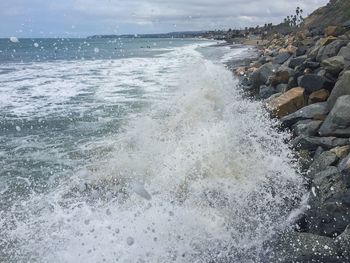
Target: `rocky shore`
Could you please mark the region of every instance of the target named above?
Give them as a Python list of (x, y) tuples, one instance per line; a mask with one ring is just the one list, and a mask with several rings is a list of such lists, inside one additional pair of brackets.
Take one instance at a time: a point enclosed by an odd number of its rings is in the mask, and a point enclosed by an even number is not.
[(350, 22), (335, 26), (329, 26), (321, 30), (300, 29), (296, 32), (286, 35), (274, 34), (267, 43), (259, 47), (257, 59), (246, 62), (245, 66), (235, 68), (234, 72), (241, 80), (242, 87), (247, 95), (263, 101), (272, 117), (278, 118), (282, 129), (289, 129), (293, 135), (290, 145), (299, 156), (300, 170), (308, 183), (306, 186), (309, 192), (308, 205), (303, 214), (297, 219), (294, 231), (282, 235), (273, 244), (273, 252), (269, 253), (269, 262), (350, 262), (350, 107)]

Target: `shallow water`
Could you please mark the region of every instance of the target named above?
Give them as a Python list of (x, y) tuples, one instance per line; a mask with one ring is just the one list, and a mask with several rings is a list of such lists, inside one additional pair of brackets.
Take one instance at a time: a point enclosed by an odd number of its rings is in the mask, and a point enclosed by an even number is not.
[(0, 256), (7, 262), (263, 262), (264, 255), (263, 242), (268, 240), (279, 230), (290, 226), (290, 213), (297, 207), (304, 192), (301, 179), (296, 172), (291, 152), (284, 143), (288, 135), (273, 130), (274, 121), (270, 120), (259, 102), (253, 102), (243, 98), (236, 80), (223, 64), (233, 55), (238, 59), (251, 55), (248, 48), (210, 47), (208, 42), (176, 42), (172, 41), (153, 54), (120, 58), (92, 58), (85, 61), (65, 59), (23, 62), (12, 61), (1, 64), (2, 75), (0, 81), (1, 142), (0, 211)]

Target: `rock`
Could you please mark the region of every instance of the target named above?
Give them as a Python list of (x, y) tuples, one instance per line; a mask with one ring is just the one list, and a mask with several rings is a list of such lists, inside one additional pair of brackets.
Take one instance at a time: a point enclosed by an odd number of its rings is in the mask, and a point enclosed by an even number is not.
[(321, 89), (321, 90), (311, 93), (309, 97), (308, 104), (312, 104), (316, 103), (328, 101), (327, 100), (330, 94), (328, 90), (324, 89)]
[(309, 169), (308, 174), (311, 177), (313, 177), (313, 175), (324, 170), (329, 166), (335, 165), (338, 160), (338, 158), (335, 153), (333, 153), (329, 151), (325, 151), (313, 161)]
[(303, 107), (305, 103), (304, 98), (304, 89), (299, 87), (298, 88), (294, 88), (290, 90), (278, 97), (272, 100), (267, 104), (267, 108), (271, 111), (273, 115), (279, 118), (280, 118), (296, 111), (302, 107)]
[(342, 35), (344, 32), (344, 28), (339, 26), (328, 26), (325, 30), (325, 36), (328, 37), (332, 36), (335, 37)]
[(288, 66), (293, 69), (296, 69), (294, 68), (303, 64), (307, 58), (306, 54), (305, 56), (301, 56), (294, 58), (292, 58), (289, 62)]
[(301, 135), (294, 139), (292, 142), (293, 147), (298, 150), (303, 149), (305, 149), (311, 151), (316, 151), (318, 147), (322, 147), (324, 149), (329, 150), (338, 146), (342, 146), (349, 145), (350, 143), (349, 139), (345, 139), (333, 137), (310, 137), (303, 135)]
[[(344, 173), (349, 174), (350, 172), (350, 154), (342, 160), (339, 165), (339, 168), (342, 173)], [(350, 181), (349, 182), (350, 184)]]
[(276, 93), (278, 92), (274, 89), (274, 88), (270, 86), (263, 85), (260, 87), (259, 98), (263, 100), (267, 99)]
[(350, 71), (345, 71), (343, 74), (336, 83), (335, 86), (332, 91), (328, 100), (329, 107), (332, 108), (333, 108), (335, 104), (339, 97), (346, 95), (350, 95), (350, 84), (349, 86), (350, 80)]
[(346, 186), (343, 177), (338, 168), (333, 166), (325, 167), (324, 170), (314, 175), (312, 184), (315, 188), (312, 192), (312, 196), (309, 204), (314, 208), (320, 207), (323, 203), (333, 197), (337, 194), (346, 192)]
[(275, 87), (280, 84), (287, 84), (289, 80), (289, 72), (286, 70), (278, 70), (271, 76), (270, 80), (270, 84)]
[(282, 118), (281, 120), (284, 125), (289, 126), (290, 126), (301, 120), (309, 119), (318, 120), (324, 120), (326, 115), (329, 113), (328, 105), (325, 101), (321, 103), (316, 103), (302, 108), (294, 113), (291, 114)]
[(275, 58), (273, 62), (275, 64), (282, 64), (286, 62), (291, 56), (291, 54), (287, 52), (283, 52), (283, 53), (278, 54)]
[(246, 71), (245, 67), (239, 67), (235, 69), (235, 74), (239, 76), (243, 76), (244, 75)]
[(307, 93), (311, 93), (319, 90), (325, 87), (325, 80), (323, 77), (313, 74), (307, 74), (309, 75), (304, 75), (298, 78), (298, 85), (303, 88), (304, 88)]
[(294, 134), (297, 136), (304, 135), (308, 136), (312, 136), (316, 135), (318, 130), (322, 123), (322, 121), (304, 120), (297, 122), (293, 127)]
[(296, 51), (296, 56), (298, 57), (302, 56), (306, 54), (308, 50), (308, 47), (306, 46), (299, 46)]
[(310, 61), (308, 60), (304, 62), (304, 65), (306, 68), (313, 69), (313, 70), (319, 68), (321, 64), (318, 62)]
[(346, 262), (350, 262), (350, 224), (349, 224), (343, 233), (336, 238), (335, 240), (335, 244), (338, 246), (339, 250), (346, 261)]
[(269, 251), (272, 251), (268, 256), (267, 262), (295, 263), (318, 262), (328, 262), (337, 263), (344, 262), (342, 258), (339, 254), (338, 249), (333, 239), (327, 237), (306, 233), (291, 232), (289, 233), (285, 233), (281, 235), (275, 240), (271, 242)]
[[(318, 52), (315, 58), (319, 63), (325, 59), (332, 57), (337, 56), (342, 47), (346, 46), (349, 42), (350, 41), (341, 40), (337, 40), (322, 48), (319, 48)], [(341, 55), (340, 53), (339, 55)]]
[(350, 95), (346, 95), (339, 98), (323, 124), (318, 132), (322, 136), (329, 136), (346, 137), (350, 137)]
[(344, 58), (345, 66), (346, 68), (350, 66), (350, 43), (345, 46), (343, 46), (340, 50), (338, 54), (338, 56), (342, 56)]
[(276, 88), (277, 92), (282, 93), (286, 93), (284, 92), (288, 91), (288, 86), (289, 88), (288, 84), (278, 84)]
[(350, 152), (350, 145), (346, 145), (348, 146), (336, 147), (330, 150), (330, 152), (331, 152), (335, 153), (338, 158), (340, 159), (344, 159)]
[(322, 45), (320, 46), (326, 46), (337, 40), (337, 38), (333, 36), (328, 36), (330, 37), (326, 37), (326, 38), (321, 40), (320, 44)]
[[(342, 182), (342, 178), (338, 175), (334, 175), (323, 181), (327, 184), (322, 187), (322, 189), (328, 189), (328, 193), (323, 193), (318, 189), (315, 197), (310, 200), (311, 209), (306, 212), (305, 219), (307, 226), (307, 231), (314, 234), (331, 237), (335, 237), (344, 232), (350, 221), (350, 189), (345, 188)], [(318, 193), (321, 196), (317, 196)]]
[(253, 90), (257, 93), (258, 93), (260, 86), (266, 84), (266, 83), (271, 75), (272, 75), (275, 69), (275, 66), (269, 63), (267, 63), (262, 66), (251, 74), (250, 78), (250, 82)]
[(322, 62), (322, 66), (326, 71), (334, 76), (338, 76), (340, 72), (344, 69), (345, 63), (344, 57), (340, 56), (336, 56), (323, 60)]

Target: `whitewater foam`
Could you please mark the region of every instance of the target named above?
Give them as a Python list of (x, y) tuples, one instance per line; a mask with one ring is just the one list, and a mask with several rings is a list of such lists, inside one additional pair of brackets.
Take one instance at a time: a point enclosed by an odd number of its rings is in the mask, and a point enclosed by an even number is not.
[[(0, 216), (0, 224), (3, 234), (0, 244), (10, 261), (52, 262), (260, 262), (264, 241), (269, 240), (280, 228), (285, 228), (291, 212), (299, 203), (304, 192), (301, 179), (295, 169), (291, 152), (284, 142), (288, 134), (278, 132), (271, 127), (276, 124), (267, 116), (260, 103), (243, 99), (235, 79), (223, 66), (207, 60), (192, 46), (179, 48), (152, 61), (137, 60), (130, 65), (128, 60), (116, 62), (130, 79), (130, 86), (142, 85), (133, 77), (136, 70), (145, 70), (153, 84), (149, 88), (158, 90), (151, 95), (163, 98), (154, 101), (149, 109), (135, 115), (123, 127), (123, 131), (113, 137), (113, 151), (106, 160), (90, 164), (73, 175), (59, 180), (58, 186), (42, 194), (34, 193), (27, 199), (15, 204), (9, 212)], [(170, 79), (164, 78), (157, 65), (168, 60), (167, 69), (171, 71)], [(101, 101), (111, 99), (107, 82), (99, 94)], [(84, 75), (84, 79), (102, 81), (94, 77), (95, 70), (90, 69), (91, 76)], [(93, 61), (94, 67), (103, 68), (102, 61)], [(135, 63), (140, 65), (135, 70)]]

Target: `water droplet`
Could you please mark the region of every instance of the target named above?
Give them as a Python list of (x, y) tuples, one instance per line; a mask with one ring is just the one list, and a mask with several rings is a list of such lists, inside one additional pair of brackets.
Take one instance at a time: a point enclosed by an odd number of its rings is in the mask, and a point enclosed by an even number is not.
[(10, 41), (13, 43), (18, 43), (19, 41), (17, 37), (10, 37)]
[(94, 48), (94, 52), (97, 53), (99, 53), (100, 49), (99, 51), (99, 48)]
[(16, 131), (20, 132), (21, 130), (22, 129), (18, 126), (16, 126)]
[(127, 239), (127, 243), (130, 247), (131, 246), (134, 244), (134, 238), (130, 237), (128, 237)]
[(38, 43), (34, 43), (34, 47), (38, 48), (39, 46), (39, 44)]

